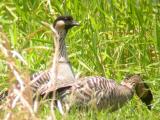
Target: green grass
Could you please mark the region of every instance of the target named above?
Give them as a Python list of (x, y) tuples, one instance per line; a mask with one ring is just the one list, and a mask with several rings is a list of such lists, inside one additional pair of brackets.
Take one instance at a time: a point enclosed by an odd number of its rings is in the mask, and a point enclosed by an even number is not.
[[(52, 51), (53, 41), (49, 30), (45, 29), (41, 23), (41, 21), (45, 21), (49, 23), (53, 22), (57, 15), (72, 15), (75, 19), (81, 23), (81, 26), (73, 28), (69, 33), (67, 37), (67, 46), (70, 60), (76, 73), (81, 73), (81, 76), (94, 75), (104, 76), (115, 79), (119, 82), (127, 73), (139, 73), (143, 74), (153, 93), (154, 97), (153, 106), (154, 106), (152, 111), (148, 111), (144, 105), (136, 97), (128, 104), (121, 109), (114, 113), (97, 113), (98, 120), (110, 119), (117, 120), (133, 119), (134, 120), (158, 120), (160, 116), (160, 83), (159, 85), (160, 79), (160, 3), (156, 0), (111, 0), (56, 0), (49, 2), (51, 0), (0, 0), (0, 23), (3, 27), (3, 31), (8, 35), (10, 44), (12, 49), (18, 51), (28, 63), (27, 67), (23, 65), (17, 60), (17, 67), (21, 70), (28, 68), (30, 73), (45, 69), (51, 65)], [(5, 62), (5, 60), (2, 56), (0, 59), (0, 89), (3, 89), (9, 86), (8, 80), (10, 79), (7, 73), (8, 69)], [(77, 119), (85, 120), (94, 119), (94, 112), (92, 111), (82, 113), (77, 111), (72, 111), (66, 119), (72, 120)], [(39, 116), (45, 119), (45, 117), (49, 111), (48, 105), (45, 105), (40, 112)], [(62, 117), (57, 113), (58, 119)]]

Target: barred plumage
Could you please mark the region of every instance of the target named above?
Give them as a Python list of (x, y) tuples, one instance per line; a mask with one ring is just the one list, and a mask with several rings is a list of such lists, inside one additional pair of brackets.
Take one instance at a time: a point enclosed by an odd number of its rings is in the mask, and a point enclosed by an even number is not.
[(33, 74), (30, 79), (33, 81), (34, 81), (32, 85), (31, 83), (31, 88), (34, 89), (32, 90), (36, 92), (41, 86), (48, 83), (50, 79), (50, 74), (51, 74), (49, 70), (47, 71), (48, 70), (44, 71), (40, 71), (36, 73)]
[[(144, 83), (139, 75), (134, 75), (125, 79), (121, 84), (117, 84), (114, 80), (103, 78), (105, 77), (86, 77), (79, 80), (62, 96), (62, 101), (63, 101), (71, 107), (76, 104), (76, 105), (81, 106), (90, 106), (95, 107), (100, 110), (104, 109), (108, 109), (110, 111), (114, 111), (121, 107), (134, 96), (134, 88), (140, 84), (144, 84)], [(142, 96), (150, 96), (150, 99), (146, 100), (148, 101), (147, 106), (150, 110), (150, 105), (153, 98), (150, 90), (144, 88), (144, 91), (141, 91), (142, 94), (143, 92)], [(140, 88), (136, 88), (136, 91), (140, 90), (138, 89)]]

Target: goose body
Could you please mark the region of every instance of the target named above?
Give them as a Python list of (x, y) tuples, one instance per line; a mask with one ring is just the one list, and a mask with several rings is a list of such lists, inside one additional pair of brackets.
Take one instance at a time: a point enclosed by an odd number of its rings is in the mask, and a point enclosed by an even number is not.
[[(113, 80), (104, 78), (105, 77), (92, 77), (94, 76), (82, 78), (80, 79), (76, 82), (72, 86), (62, 97), (62, 101), (63, 101), (70, 106), (68, 107), (70, 108), (74, 105), (76, 105), (82, 107), (88, 106), (93, 107), (99, 109), (97, 110), (108, 109), (109, 111), (113, 111), (117, 110), (130, 100), (131, 100), (134, 94), (135, 88), (138, 84), (141, 84), (141, 79), (139, 75), (134, 75), (130, 77), (125, 79), (122, 83), (118, 84)], [(150, 95), (149, 89), (141, 92), (144, 92), (147, 96)], [(152, 100), (152, 96), (148, 101), (147, 107), (149, 108), (150, 105)]]

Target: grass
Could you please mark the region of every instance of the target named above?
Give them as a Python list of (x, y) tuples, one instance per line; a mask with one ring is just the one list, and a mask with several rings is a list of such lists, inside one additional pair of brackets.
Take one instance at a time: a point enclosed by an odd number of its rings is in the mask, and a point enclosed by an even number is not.
[[(147, 82), (151, 88), (154, 94), (153, 109), (152, 111), (148, 111), (144, 105), (136, 97), (128, 104), (121, 109), (114, 113), (100, 112), (102, 113), (97, 112), (98, 120), (109, 119), (114, 119), (118, 120), (125, 119), (136, 119), (158, 120), (160, 111), (160, 84), (159, 86), (160, 78), (160, 4), (158, 0), (125, 0), (127, 1), (111, 0), (100, 1), (94, 0), (58, 0), (54, 1), (46, 0), (0, 0), (0, 23), (3, 27), (3, 31), (7, 34), (12, 49), (18, 51), (24, 58), (27, 62), (28, 66), (23, 65), (16, 59), (17, 66), (19, 70), (28, 69), (32, 73), (37, 71), (46, 69), (51, 63), (53, 42), (49, 30), (45, 29), (41, 22), (44, 21), (51, 23), (53, 22), (57, 15), (72, 15), (75, 19), (81, 23), (80, 27), (74, 28), (69, 33), (67, 37), (67, 46), (70, 60), (76, 73), (81, 73), (81, 76), (94, 75), (104, 76), (115, 79), (119, 82), (127, 73), (140, 73), (144, 75)], [(7, 73), (8, 69), (5, 60), (0, 53), (0, 90), (10, 86), (9, 81), (10, 79)], [(86, 113), (76, 111), (73, 110), (67, 119), (72, 120), (77, 119), (81, 119), (85, 120), (90, 119), (94, 119), (94, 112), (90, 111)], [(44, 105), (38, 116), (44, 119), (49, 111), (49, 105)], [(61, 116), (57, 113), (58, 118), (61, 119)]]

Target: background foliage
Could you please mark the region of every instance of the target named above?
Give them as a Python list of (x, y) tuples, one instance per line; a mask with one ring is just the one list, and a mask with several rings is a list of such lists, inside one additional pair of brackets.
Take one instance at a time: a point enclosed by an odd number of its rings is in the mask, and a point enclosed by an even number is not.
[[(22, 70), (25, 68), (29, 69), (30, 73), (45, 69), (50, 66), (53, 50), (53, 41), (49, 30), (46, 29), (41, 23), (41, 21), (52, 23), (57, 15), (72, 15), (74, 19), (80, 22), (82, 26), (73, 28), (69, 33), (66, 41), (70, 60), (76, 73), (80, 73), (81, 76), (94, 75), (104, 76), (115, 79), (119, 82), (126, 74), (133, 73), (139, 73), (143, 74), (145, 79), (149, 84), (154, 94), (153, 109), (151, 112), (147, 110), (145, 106), (135, 97), (131, 102), (121, 109), (114, 113), (97, 113), (98, 119), (153, 119), (158, 119), (160, 116), (160, 73), (160, 4), (159, 0), (62, 0), (7, 0), (0, 0), (0, 23), (3, 27), (3, 31), (5, 31), (9, 38), (12, 49), (17, 51), (24, 57), (28, 64), (28, 66), (23, 65), (17, 61), (18, 68)], [(0, 59), (0, 90), (9, 87), (9, 79), (7, 73), (8, 69), (2, 56)], [(92, 110), (87, 113), (73, 112), (68, 117), (68, 119), (94, 119), (95, 116)], [(49, 110), (48, 105), (44, 105), (39, 115), (41, 118), (45, 118), (45, 116)]]

